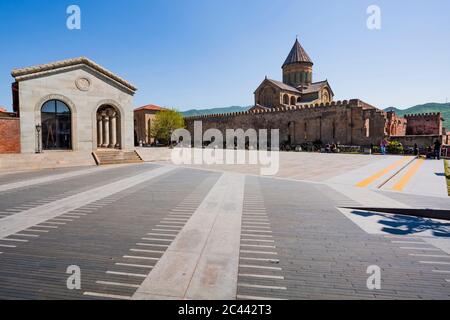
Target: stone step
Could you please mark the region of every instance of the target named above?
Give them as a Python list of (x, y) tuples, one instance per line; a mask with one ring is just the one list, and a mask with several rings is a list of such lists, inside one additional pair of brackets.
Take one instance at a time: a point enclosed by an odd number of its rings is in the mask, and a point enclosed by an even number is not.
[(100, 150), (102, 151), (97, 151), (93, 153), (94, 158), (98, 165), (122, 164), (127, 163), (139, 163), (143, 161), (138, 154), (134, 151), (124, 151), (116, 150), (106, 151)]

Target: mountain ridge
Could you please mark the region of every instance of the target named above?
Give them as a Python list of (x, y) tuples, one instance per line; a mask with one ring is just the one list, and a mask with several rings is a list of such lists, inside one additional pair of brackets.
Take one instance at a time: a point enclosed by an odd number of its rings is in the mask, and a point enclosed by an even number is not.
[(401, 117), (410, 114), (436, 113), (439, 111), (444, 119), (444, 127), (450, 130), (450, 103), (427, 103), (418, 105), (405, 109), (400, 109), (393, 107), (386, 108), (384, 111), (394, 111), (397, 115)]

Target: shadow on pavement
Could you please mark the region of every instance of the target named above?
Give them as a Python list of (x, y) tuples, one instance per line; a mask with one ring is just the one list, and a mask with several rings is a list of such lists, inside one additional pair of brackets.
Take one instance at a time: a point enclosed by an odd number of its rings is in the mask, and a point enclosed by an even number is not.
[(377, 216), (383, 218), (377, 222), (385, 226), (381, 231), (394, 235), (408, 235), (420, 233), (427, 231), (431, 231), (435, 237), (450, 238), (450, 223), (446, 223), (433, 220), (429, 218), (420, 217), (403, 215), (404, 214), (395, 214), (395, 212), (385, 213), (379, 213), (371, 211), (362, 211), (358, 210), (352, 211), (352, 214), (358, 215), (362, 217), (370, 217)]

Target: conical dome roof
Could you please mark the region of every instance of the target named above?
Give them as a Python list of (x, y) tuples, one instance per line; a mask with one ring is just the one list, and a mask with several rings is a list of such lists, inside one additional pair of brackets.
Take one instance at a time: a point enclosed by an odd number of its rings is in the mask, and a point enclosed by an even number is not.
[(297, 38), (296, 41), (286, 60), (283, 65), (283, 67), (290, 64), (301, 63), (308, 63), (313, 64), (312, 60), (300, 44)]

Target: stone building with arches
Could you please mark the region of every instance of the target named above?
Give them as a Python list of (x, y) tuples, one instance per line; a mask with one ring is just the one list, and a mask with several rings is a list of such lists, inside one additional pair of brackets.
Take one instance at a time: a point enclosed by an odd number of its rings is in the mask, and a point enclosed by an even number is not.
[(101, 150), (134, 150), (134, 140), (133, 97), (137, 89), (133, 85), (87, 58), (82, 57), (47, 64), (13, 70), (12, 75), (16, 81), (12, 84), (13, 94), (13, 109), (20, 120), (20, 153), (52, 152), (61, 151), (93, 152)]

